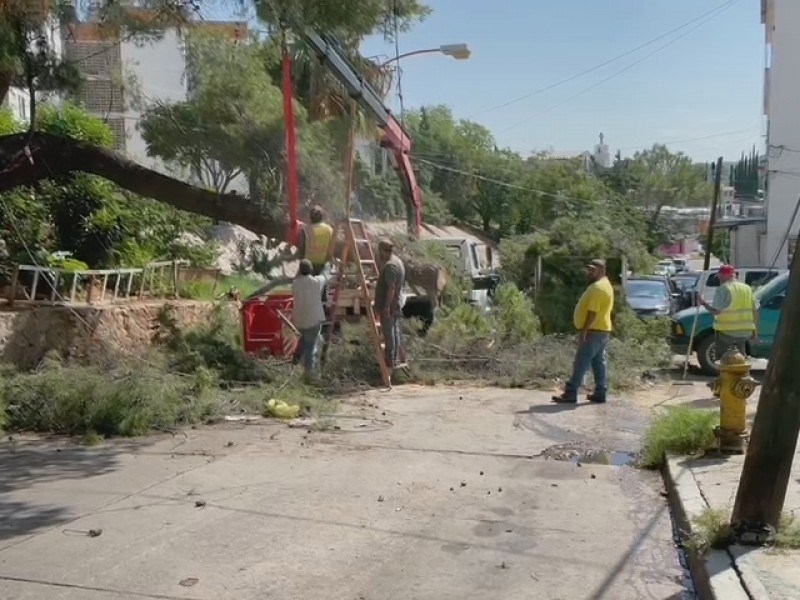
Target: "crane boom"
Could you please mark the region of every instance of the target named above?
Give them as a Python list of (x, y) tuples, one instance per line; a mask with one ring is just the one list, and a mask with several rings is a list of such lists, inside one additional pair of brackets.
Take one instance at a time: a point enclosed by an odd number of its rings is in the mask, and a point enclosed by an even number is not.
[(409, 156), (412, 144), (409, 136), (405, 129), (395, 118), (389, 108), (385, 106), (381, 95), (358, 71), (341, 49), (339, 44), (332, 36), (320, 34), (308, 27), (297, 32), (311, 49), (322, 64), (326, 66), (346, 90), (350, 98), (354, 100), (375, 120), (382, 131), (381, 146), (389, 149), (393, 157), (394, 166), (400, 178), (405, 195), (409, 230), (418, 238), (421, 230), (421, 194)]

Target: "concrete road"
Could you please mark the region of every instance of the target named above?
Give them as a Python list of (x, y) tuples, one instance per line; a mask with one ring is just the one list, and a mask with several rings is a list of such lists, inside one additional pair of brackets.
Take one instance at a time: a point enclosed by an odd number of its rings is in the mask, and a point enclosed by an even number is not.
[(634, 451), (650, 408), (669, 398), (669, 389), (642, 395), (639, 401), (616, 399), (607, 405), (566, 408), (550, 404), (548, 395), (517, 390), (407, 387), (388, 393), (369, 393), (339, 408), (338, 429), (311, 433), (275, 422), (231, 423), (133, 442), (110, 442), (90, 449), (59, 440), (22, 439), (0, 446), (0, 596), (5, 600), (120, 600), (124, 599), (243, 600), (456, 600), (545, 598), (549, 600), (679, 600), (687, 598), (659, 475), (624, 467), (545, 459), (543, 455), (566, 458), (568, 453), (546, 449), (562, 443), (616, 451)]

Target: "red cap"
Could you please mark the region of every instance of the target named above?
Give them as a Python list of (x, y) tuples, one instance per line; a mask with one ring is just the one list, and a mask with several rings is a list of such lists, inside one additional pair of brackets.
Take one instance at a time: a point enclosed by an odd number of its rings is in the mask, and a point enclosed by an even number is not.
[(724, 264), (726, 265), (722, 265), (719, 269), (719, 274), (722, 275), (730, 276), (735, 275), (735, 269), (732, 265)]

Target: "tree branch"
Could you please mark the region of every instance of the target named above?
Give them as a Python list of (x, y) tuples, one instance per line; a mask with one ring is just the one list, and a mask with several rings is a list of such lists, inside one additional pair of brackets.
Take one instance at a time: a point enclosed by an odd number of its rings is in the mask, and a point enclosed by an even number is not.
[(0, 137), (0, 193), (21, 186), (31, 185), (41, 180), (59, 177), (73, 172), (83, 172), (103, 177), (136, 194), (160, 201), (179, 209), (203, 215), (213, 219), (238, 224), (256, 233), (280, 239), (285, 235), (287, 225), (266, 214), (245, 196), (234, 194), (220, 194), (193, 186), (140, 165), (109, 150), (104, 149), (69, 138), (35, 131), (29, 142), (32, 162), (26, 159), (20, 160), (20, 150), (27, 142), (26, 133)]

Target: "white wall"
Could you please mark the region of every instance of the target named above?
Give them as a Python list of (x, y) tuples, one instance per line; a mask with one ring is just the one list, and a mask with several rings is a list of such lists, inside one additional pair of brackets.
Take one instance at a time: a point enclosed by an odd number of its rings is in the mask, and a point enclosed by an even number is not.
[[(184, 78), (185, 64), (182, 36), (176, 30), (167, 30), (162, 38), (150, 43), (138, 45), (131, 41), (121, 42), (120, 49), (124, 79), (133, 77), (142, 101), (145, 105), (159, 101), (168, 102), (179, 102), (186, 99), (186, 87)], [(148, 157), (146, 151), (146, 145), (137, 127), (141, 112), (140, 107), (126, 107), (125, 122), (127, 152), (132, 159), (146, 166), (163, 171), (168, 171), (161, 161)]]
[[(774, 29), (771, 33), (772, 44), (766, 105), (769, 119), (768, 140), (768, 178), (766, 202), (767, 212), (766, 261), (771, 262), (776, 253), (778, 257), (776, 265), (782, 268), (787, 265), (787, 247), (782, 242), (800, 193), (800, 71), (797, 66), (800, 55), (800, 0), (775, 0), (773, 18), (767, 20), (774, 23)], [(796, 236), (800, 222), (798, 218), (792, 225), (790, 237)]]

